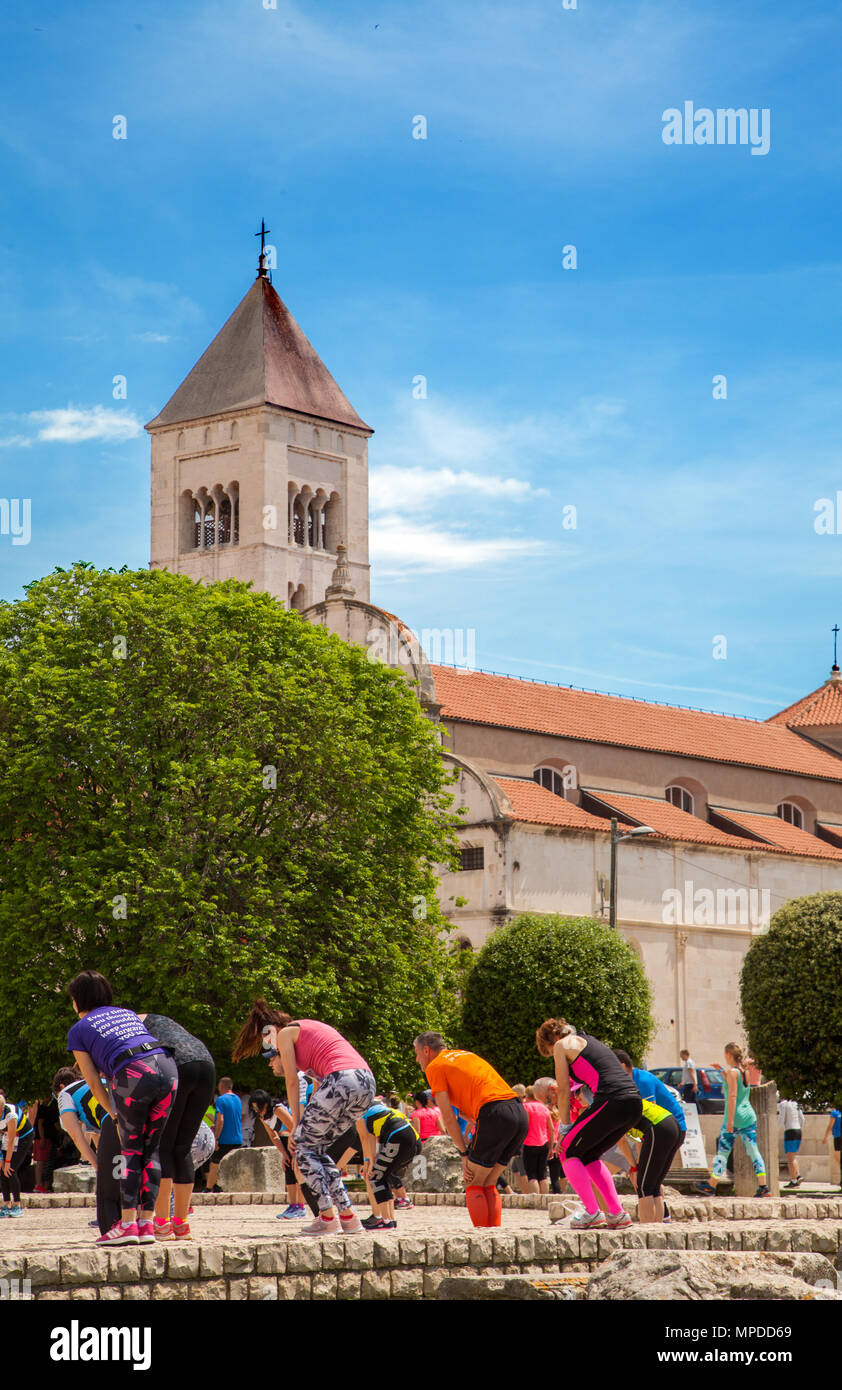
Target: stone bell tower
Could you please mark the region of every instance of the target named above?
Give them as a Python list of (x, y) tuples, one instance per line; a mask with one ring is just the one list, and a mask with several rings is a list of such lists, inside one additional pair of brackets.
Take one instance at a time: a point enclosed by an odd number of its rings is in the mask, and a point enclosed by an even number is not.
[(373, 432), (355, 411), (272, 286), (263, 253), (255, 282), (165, 407), (146, 427), (151, 436), (151, 566), (209, 581), (239, 577), (300, 611), (323, 599), (335, 568), (340, 543), (356, 594), (368, 601), (370, 589), (368, 541), (368, 439)]

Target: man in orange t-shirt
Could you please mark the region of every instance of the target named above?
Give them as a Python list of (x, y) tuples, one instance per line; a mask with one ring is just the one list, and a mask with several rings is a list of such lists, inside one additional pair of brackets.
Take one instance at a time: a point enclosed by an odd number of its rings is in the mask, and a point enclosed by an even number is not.
[[(429, 1032), (417, 1036), (414, 1044), (416, 1058), (430, 1085), (445, 1128), (460, 1152), (466, 1185), (466, 1204), (474, 1226), (497, 1226), (501, 1225), (502, 1205), (496, 1183), (507, 1161), (521, 1149), (528, 1127), (528, 1114), (511, 1088), (485, 1060), (475, 1054), (459, 1049), (448, 1049), (439, 1033)], [(453, 1110), (454, 1104), (462, 1115), (475, 1121), (474, 1133), (467, 1149)]]

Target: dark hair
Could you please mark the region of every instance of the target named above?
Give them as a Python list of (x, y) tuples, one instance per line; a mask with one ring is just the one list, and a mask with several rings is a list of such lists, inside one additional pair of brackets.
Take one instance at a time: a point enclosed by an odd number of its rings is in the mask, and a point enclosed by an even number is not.
[(434, 1052), (440, 1052), (447, 1046), (440, 1034), (433, 1031), (420, 1033), (414, 1040), (414, 1045), (423, 1047), (427, 1047)]
[(536, 1045), (538, 1052), (542, 1055), (549, 1055), (552, 1051), (555, 1043), (562, 1037), (575, 1033), (575, 1029), (562, 1018), (551, 1018), (544, 1021), (536, 1031)]
[(99, 971), (83, 970), (66, 985), (66, 991), (81, 1012), (88, 1012), (96, 1008), (113, 1004), (113, 993), (108, 981)]
[(248, 1057), (257, 1055), (261, 1050), (263, 1028), (269, 1024), (282, 1028), (287, 1026), (293, 1022), (292, 1017), (288, 1014), (269, 1006), (264, 999), (258, 997), (253, 1000), (252, 1008), (233, 1045), (232, 1060), (238, 1062)]
[(428, 1097), (426, 1091), (411, 1093), (412, 1100), (416, 1102), (419, 1107), (424, 1108), (428, 1107), (429, 1103)]
[(250, 1104), (260, 1118), (266, 1118), (273, 1112), (275, 1103), (269, 1093), (261, 1089), (256, 1089), (251, 1092), (250, 1100)]
[(80, 1073), (78, 1068), (66, 1066), (59, 1069), (54, 1076), (51, 1087), (52, 1092), (54, 1095), (59, 1091), (76, 1080), (80, 1079)]
[(625, 1066), (632, 1066), (633, 1064), (630, 1055), (624, 1049), (614, 1049), (614, 1054), (617, 1058), (619, 1062)]

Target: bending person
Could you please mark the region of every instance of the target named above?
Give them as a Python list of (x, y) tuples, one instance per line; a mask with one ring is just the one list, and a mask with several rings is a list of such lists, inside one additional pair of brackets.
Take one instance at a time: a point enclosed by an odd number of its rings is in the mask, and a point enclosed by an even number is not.
[[(154, 1223), (156, 1238), (160, 1240), (180, 1240), (192, 1238), (188, 1220), (189, 1208), (195, 1180), (195, 1170), (191, 1150), (204, 1114), (214, 1095), (216, 1072), (212, 1056), (204, 1044), (170, 1017), (152, 1013), (139, 1013), (138, 1017), (152, 1035), (170, 1050), (177, 1068), (178, 1086), (160, 1141), (161, 1180), (155, 1210)], [(171, 1219), (170, 1214), (171, 1194), (173, 1198)]]
[[(468, 1051), (447, 1048), (440, 1034), (426, 1031), (415, 1039), (415, 1053), (419, 1066), (426, 1074), (447, 1131), (460, 1153), (466, 1186), (466, 1205), (474, 1227), (500, 1226), (502, 1215), (501, 1197), (496, 1185), (505, 1165), (522, 1147), (528, 1128), (527, 1112), (512, 1089), (484, 1059)], [(470, 1142), (466, 1146), (459, 1122), (454, 1114), (454, 1105), (466, 1117), (476, 1122)]]
[(255, 1117), (260, 1120), (272, 1144), (281, 1155), (284, 1165), (285, 1188), (288, 1204), (285, 1211), (277, 1214), (279, 1220), (297, 1219), (305, 1214), (304, 1198), (314, 1217), (319, 1215), (318, 1204), (309, 1189), (301, 1182), (289, 1150), (289, 1139), (295, 1126), (289, 1110), (279, 1102), (275, 1102), (266, 1090), (258, 1089), (251, 1093), (250, 1105)]
[[(376, 1083), (367, 1062), (337, 1030), (317, 1020), (293, 1020), (289, 1014), (269, 1007), (263, 999), (257, 999), (235, 1043), (232, 1057), (235, 1062), (262, 1050), (274, 1074), (285, 1076), (288, 1099), (295, 1127), (288, 1146), (304, 1182), (311, 1188), (319, 1205), (319, 1218), (297, 1232), (303, 1236), (349, 1233), (363, 1229), (329, 1150), (333, 1142), (363, 1115), (375, 1099)], [(303, 1112), (299, 1096), (298, 1071), (304, 1071), (320, 1083)]]
[[(131, 1010), (115, 1007), (109, 982), (97, 971), (82, 971), (66, 987), (79, 1021), (68, 1032), (67, 1044), (95, 1099), (117, 1122), (121, 1148), (120, 1180), (121, 1194), (121, 1220), (97, 1240), (100, 1245), (154, 1244), (153, 1214), (160, 1181), (159, 1144), (177, 1087), (177, 1068), (167, 1049), (156, 1040)], [(108, 1077), (109, 1093), (105, 1089), (100, 1076)]]
[[(0, 1131), (2, 1137), (3, 1160), (0, 1169), (0, 1185), (5, 1205), (0, 1208), (0, 1217), (19, 1217), (23, 1215), (19, 1172), (32, 1152), (34, 1140), (34, 1129), (28, 1109), (23, 1104), (16, 1106), (6, 1100), (5, 1092), (0, 1088)], [(31, 1109), (34, 1117), (34, 1105)]]
[[(585, 1113), (561, 1136), (560, 1149), (563, 1170), (585, 1209), (570, 1218), (569, 1224), (576, 1229), (606, 1225), (613, 1229), (629, 1226), (631, 1221), (620, 1203), (612, 1178), (601, 1157), (616, 1144), (642, 1115), (642, 1099), (633, 1081), (626, 1073), (611, 1049), (590, 1034), (579, 1033), (563, 1019), (546, 1019), (536, 1032), (536, 1046), (540, 1055), (554, 1058), (561, 1125), (570, 1125), (570, 1097), (571, 1077), (590, 1088), (594, 1099)], [(594, 1189), (605, 1202), (606, 1216), (599, 1208)]]

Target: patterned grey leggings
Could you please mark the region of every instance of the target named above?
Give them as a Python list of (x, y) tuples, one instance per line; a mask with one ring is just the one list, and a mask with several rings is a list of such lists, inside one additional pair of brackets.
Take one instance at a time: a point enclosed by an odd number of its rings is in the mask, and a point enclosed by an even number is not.
[(320, 1211), (332, 1206), (340, 1210), (349, 1210), (352, 1204), (335, 1164), (326, 1151), (334, 1141), (359, 1120), (374, 1101), (376, 1090), (374, 1076), (365, 1069), (350, 1069), (331, 1073), (324, 1077), (304, 1110), (301, 1121), (294, 1131), (295, 1155), (303, 1181), (313, 1192)]

